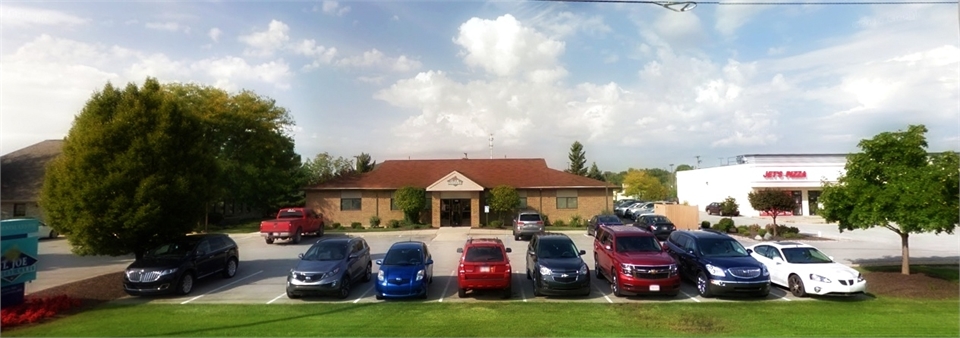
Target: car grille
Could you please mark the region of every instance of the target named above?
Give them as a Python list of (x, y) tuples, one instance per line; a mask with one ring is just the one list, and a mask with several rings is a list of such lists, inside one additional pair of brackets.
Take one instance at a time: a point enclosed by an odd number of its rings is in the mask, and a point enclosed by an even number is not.
[(632, 275), (634, 278), (647, 279), (667, 279), (670, 275), (670, 271), (669, 266), (664, 266), (642, 267), (634, 266)]
[(317, 281), (321, 279), (323, 274), (319, 273), (312, 274), (304, 273), (296, 273), (295, 275), (294, 273), (294, 278), (299, 281), (303, 281), (312, 282)]
[(738, 278), (755, 278), (761, 275), (761, 268), (743, 268), (737, 267), (739, 268), (732, 268), (728, 269), (731, 275)]
[(578, 270), (570, 270), (568, 271), (553, 271), (552, 276), (554, 281), (564, 283), (571, 283), (577, 281), (578, 275)]
[(158, 280), (160, 276), (160, 271), (130, 270), (126, 271), (127, 279), (133, 282), (154, 282)]
[(846, 286), (850, 285), (854, 285), (854, 280), (839, 280), (840, 284)]
[(389, 278), (387, 281), (389, 284), (398, 285), (408, 284), (411, 280), (408, 278)]

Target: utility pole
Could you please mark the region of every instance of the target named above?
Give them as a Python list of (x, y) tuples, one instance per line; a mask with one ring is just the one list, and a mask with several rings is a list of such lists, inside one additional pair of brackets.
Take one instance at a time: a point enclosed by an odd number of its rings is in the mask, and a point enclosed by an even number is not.
[(699, 169), (700, 167), (701, 159), (700, 161), (700, 157), (702, 156), (698, 155), (696, 156), (695, 156), (697, 160), (696, 163), (696, 169)]
[(493, 142), (494, 138), (492, 132), (489, 137), (489, 143), (490, 159), (493, 159)]

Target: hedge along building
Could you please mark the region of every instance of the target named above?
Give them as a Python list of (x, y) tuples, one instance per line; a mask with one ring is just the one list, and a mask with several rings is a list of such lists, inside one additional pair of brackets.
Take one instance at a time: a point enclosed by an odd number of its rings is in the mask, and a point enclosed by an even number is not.
[[(561, 220), (568, 222), (576, 215), (585, 220), (606, 210), (612, 210), (612, 193), (616, 187), (605, 182), (549, 168), (544, 159), (457, 159), (453, 160), (390, 160), (383, 162), (370, 172), (340, 177), (305, 189), (307, 206), (323, 214), (326, 224), (339, 223), (346, 226), (356, 221), (368, 227), (372, 216), (378, 216), (383, 224), (391, 220), (401, 220), (404, 216), (394, 203), (394, 193), (401, 188), (408, 186), (426, 189), (427, 209), (422, 214), (421, 221), (434, 227), (447, 226), (478, 226), (500, 218), (496, 213), (486, 211), (490, 190), (500, 185), (507, 185), (516, 189), (520, 197), (520, 209), (538, 210), (552, 221)], [(507, 220), (513, 215), (503, 215)]]
[(838, 178), (845, 172), (846, 154), (756, 154), (737, 156), (736, 164), (716, 167), (676, 172), (678, 200), (697, 206), (702, 211), (710, 202), (721, 202), (728, 197), (733, 197), (739, 206), (740, 213), (745, 216), (762, 216), (761, 212), (753, 209), (748, 201), (748, 193), (763, 189), (776, 189), (785, 191), (793, 196), (797, 206), (787, 215), (805, 216), (816, 215), (823, 182), (836, 183)]

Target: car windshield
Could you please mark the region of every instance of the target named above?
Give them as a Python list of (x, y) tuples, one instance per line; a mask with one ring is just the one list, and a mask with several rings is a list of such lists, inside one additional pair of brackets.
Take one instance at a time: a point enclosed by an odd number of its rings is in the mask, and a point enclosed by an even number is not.
[(671, 223), (671, 221), (664, 216), (649, 216), (648, 219), (648, 223), (654, 223), (658, 224), (663, 223)]
[(474, 246), (468, 248), (464, 257), (464, 261), (469, 262), (499, 262), (504, 260), (503, 250), (495, 246)]
[(279, 213), (278, 218), (301, 218), (303, 217), (303, 213), (301, 211), (297, 210), (284, 210)]
[(423, 263), (421, 250), (418, 248), (394, 248), (389, 250), (383, 260), (383, 265), (418, 265)]
[(541, 221), (540, 215), (538, 214), (522, 214), (518, 217), (520, 221), (528, 221), (532, 222)]
[(745, 249), (738, 241), (731, 239), (704, 239), (700, 241), (699, 245), (702, 255), (706, 257), (738, 257), (749, 256)]
[(641, 252), (657, 252), (662, 251), (661, 245), (656, 239), (655, 237), (649, 236), (626, 236), (617, 238), (616, 243), (616, 251), (620, 253)]
[(189, 237), (182, 240), (172, 243), (165, 244), (148, 251), (144, 255), (144, 257), (160, 258), (163, 257), (182, 257), (194, 251), (199, 240), (199, 238), (191, 238)]
[(833, 261), (827, 255), (815, 248), (809, 247), (803, 247), (801, 248), (784, 248), (782, 251), (787, 262), (791, 263), (800, 264), (832, 263)]
[(546, 259), (557, 258), (573, 258), (578, 257), (578, 251), (572, 241), (568, 240), (546, 240), (548, 241), (541, 240), (539, 247), (539, 252), (537, 253), (537, 257)]
[(610, 215), (605, 215), (603, 216), (599, 216), (598, 218), (598, 222), (601, 223), (609, 224), (614, 223), (621, 223), (620, 219), (618, 217)]
[(347, 257), (348, 245), (344, 242), (322, 242), (312, 245), (303, 256), (303, 260), (315, 260), (319, 261), (336, 260), (341, 260)]

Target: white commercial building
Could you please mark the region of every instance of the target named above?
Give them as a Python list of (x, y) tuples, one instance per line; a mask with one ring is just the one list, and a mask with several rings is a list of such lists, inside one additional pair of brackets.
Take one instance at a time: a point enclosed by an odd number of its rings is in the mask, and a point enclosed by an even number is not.
[(757, 154), (737, 156), (735, 164), (716, 167), (676, 172), (678, 201), (696, 206), (702, 211), (710, 202), (721, 202), (728, 197), (733, 197), (738, 205), (742, 216), (761, 216), (760, 212), (751, 207), (748, 198), (748, 193), (763, 189), (775, 189), (787, 191), (794, 197), (797, 205), (792, 215), (816, 215), (823, 182), (835, 183), (840, 176), (845, 173), (846, 154)]

